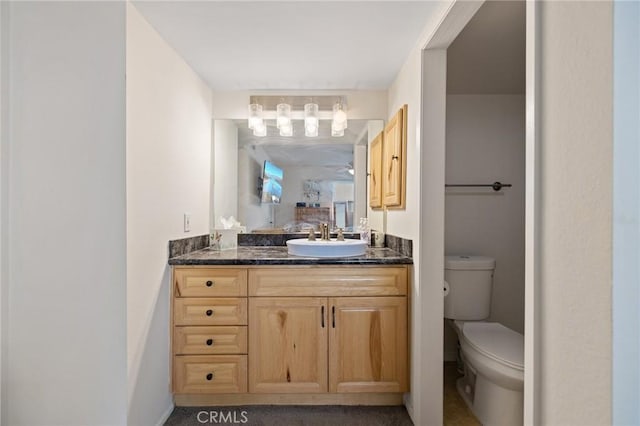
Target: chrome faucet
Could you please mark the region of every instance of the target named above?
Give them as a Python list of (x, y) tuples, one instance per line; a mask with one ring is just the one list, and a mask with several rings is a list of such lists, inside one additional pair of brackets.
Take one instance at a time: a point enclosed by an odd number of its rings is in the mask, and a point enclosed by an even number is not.
[(330, 238), (329, 227), (327, 223), (322, 223), (318, 226), (320, 227), (321, 239), (322, 240), (326, 241), (330, 240)]

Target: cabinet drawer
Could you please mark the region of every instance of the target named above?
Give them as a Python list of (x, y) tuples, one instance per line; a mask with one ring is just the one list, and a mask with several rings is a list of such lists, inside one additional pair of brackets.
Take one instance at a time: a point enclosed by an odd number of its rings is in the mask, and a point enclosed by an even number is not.
[(247, 325), (247, 298), (176, 298), (174, 301), (174, 325)]
[(308, 268), (273, 268), (255, 269), (249, 271), (249, 296), (390, 296), (407, 295), (407, 267), (362, 267), (346, 268), (310, 267)]
[(182, 269), (176, 268), (174, 272), (175, 292), (175, 297), (238, 297), (247, 295), (247, 269), (241, 269), (189, 268)]
[(186, 326), (184, 327), (174, 327), (174, 337), (173, 341), (175, 354), (199, 354), (203, 355), (214, 354), (240, 354), (247, 353), (247, 326)]
[(186, 394), (209, 393), (245, 393), (247, 389), (247, 355), (220, 355), (210, 356), (197, 355), (193, 356), (174, 356), (174, 392)]

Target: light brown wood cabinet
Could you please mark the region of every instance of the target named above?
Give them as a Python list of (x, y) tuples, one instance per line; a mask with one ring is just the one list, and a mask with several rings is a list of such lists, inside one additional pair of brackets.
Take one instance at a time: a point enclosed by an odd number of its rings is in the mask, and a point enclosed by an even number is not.
[(344, 297), (328, 299), (332, 312), (332, 325), (329, 331), (329, 392), (407, 392), (407, 314), (406, 297)]
[(250, 326), (251, 333), (249, 357), (249, 391), (257, 393), (318, 393), (327, 391), (327, 339), (326, 316), (326, 298), (302, 297), (290, 298), (250, 298)]
[(371, 208), (380, 208), (383, 206), (382, 201), (382, 165), (383, 143), (383, 132), (381, 132), (372, 140), (370, 147), (370, 157), (369, 188), (369, 203)]
[[(173, 298), (173, 387), (177, 405), (208, 404), (211, 400), (201, 398), (208, 394), (217, 395), (215, 400), (233, 403), (361, 403), (375, 399), (375, 395), (399, 395), (408, 390), (407, 294), (408, 265), (362, 266), (297, 265), (293, 266), (248, 266), (244, 268), (214, 267), (175, 267)], [(211, 277), (232, 277), (238, 285), (225, 286), (225, 290), (210, 298), (206, 284)], [(191, 286), (198, 296), (185, 297), (184, 280), (204, 284)], [(350, 395), (356, 398), (358, 394), (371, 399), (343, 399)], [(388, 399), (381, 399), (379, 403), (390, 403)], [(229, 399), (232, 394), (239, 394), (236, 399)]]
[(246, 268), (215, 268), (175, 267), (173, 273), (172, 334), (172, 383), (174, 394), (204, 393), (247, 393), (247, 277), (248, 273)]
[(392, 208), (404, 208), (406, 199), (407, 127), (407, 105), (404, 105), (388, 122), (384, 129), (372, 142), (370, 148), (370, 198), (369, 203), (371, 208), (387, 207)]

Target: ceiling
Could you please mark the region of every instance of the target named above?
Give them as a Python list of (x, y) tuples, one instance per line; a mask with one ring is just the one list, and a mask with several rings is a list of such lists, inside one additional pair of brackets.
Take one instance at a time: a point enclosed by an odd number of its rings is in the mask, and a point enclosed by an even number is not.
[(363, 90), (388, 89), (419, 37), (431, 15), (439, 11), (441, 4), (437, 1), (210, 1), (138, 1), (132, 2), (145, 18), (203, 79), (214, 90), (317, 90), (346, 89)]
[(454, 94), (525, 94), (525, 56), (526, 40), (525, 1), (488, 1), (483, 4), (464, 29), (447, 50), (447, 93)]

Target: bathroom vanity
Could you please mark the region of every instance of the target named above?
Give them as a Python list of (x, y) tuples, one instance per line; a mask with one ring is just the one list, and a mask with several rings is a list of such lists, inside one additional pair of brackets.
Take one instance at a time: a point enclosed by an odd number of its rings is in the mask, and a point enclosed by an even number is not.
[(288, 255), (286, 247), (240, 247), (236, 250), (216, 251), (205, 249), (170, 259), (173, 268), (172, 291), (172, 385), (176, 406), (236, 404), (324, 404), (385, 405), (402, 403), (402, 393), (408, 391), (408, 287), (411, 259), (388, 249), (368, 249), (365, 255), (345, 258), (307, 258)]

